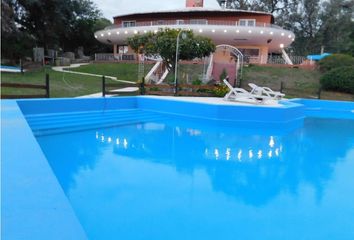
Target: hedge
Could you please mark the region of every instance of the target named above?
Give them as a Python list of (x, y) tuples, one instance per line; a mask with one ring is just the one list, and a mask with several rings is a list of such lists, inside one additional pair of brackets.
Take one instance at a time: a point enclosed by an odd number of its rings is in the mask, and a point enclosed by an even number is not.
[(347, 66), (350, 66), (354, 67), (354, 59), (352, 56), (343, 54), (334, 54), (329, 56), (328, 56), (319, 61), (319, 65), (321, 72), (327, 72), (335, 68)]
[(347, 67), (341, 67), (333, 69), (332, 70), (327, 72), (321, 77), (320, 81), (323, 89), (326, 90), (330, 90), (343, 92), (352, 93), (354, 94), (354, 67), (350, 66), (345, 66)]

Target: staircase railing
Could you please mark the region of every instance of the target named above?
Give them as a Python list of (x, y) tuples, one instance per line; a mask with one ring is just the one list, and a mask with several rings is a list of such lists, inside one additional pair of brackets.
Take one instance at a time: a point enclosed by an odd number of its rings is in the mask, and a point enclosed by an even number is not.
[(205, 83), (211, 80), (212, 73), (213, 69), (213, 60), (214, 56), (215, 55), (211, 54), (209, 59), (209, 63), (206, 73), (204, 80), (203, 78), (203, 83)]
[(284, 49), (282, 47), (282, 56), (287, 64), (292, 65), (293, 65), (293, 63), (288, 55)]

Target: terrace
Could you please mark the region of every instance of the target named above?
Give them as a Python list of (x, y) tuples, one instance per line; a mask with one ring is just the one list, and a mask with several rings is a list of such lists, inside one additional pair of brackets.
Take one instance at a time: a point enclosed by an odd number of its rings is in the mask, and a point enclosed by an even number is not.
[(222, 21), (224, 20), (200, 20), (190, 19), (188, 20), (168, 20), (146, 21), (128, 21), (123, 21), (122, 23), (109, 26), (102, 30), (95, 33), (95, 38), (100, 41), (107, 44), (126, 44), (126, 39), (133, 36), (136, 34), (141, 34), (149, 32), (157, 32), (159, 29), (164, 28), (180, 29), (181, 28), (191, 30), (196, 34), (205, 36), (211, 38), (215, 44), (248, 45), (265, 45), (271, 50), (276, 50), (289, 45), (295, 40), (295, 35), (290, 31), (284, 29), (279, 26), (273, 24), (262, 22)]

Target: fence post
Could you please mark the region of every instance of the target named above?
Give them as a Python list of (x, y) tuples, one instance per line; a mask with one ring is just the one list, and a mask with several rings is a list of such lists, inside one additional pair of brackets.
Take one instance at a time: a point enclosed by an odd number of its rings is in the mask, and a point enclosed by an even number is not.
[(238, 83), (238, 87), (241, 88), (242, 82), (242, 77), (240, 77)]
[(46, 84), (46, 98), (50, 98), (50, 87), (49, 78), (49, 74), (47, 73), (45, 78)]
[(177, 96), (178, 96), (178, 79), (177, 77), (175, 84), (174, 95)]
[(23, 63), (22, 59), (20, 57), (20, 66), (21, 74), (24, 74)]
[(105, 88), (105, 76), (102, 76), (102, 97), (105, 97), (106, 93)]
[(146, 78), (142, 77), (142, 81), (140, 85), (140, 95), (144, 95), (145, 93), (145, 85), (144, 87), (145, 83), (145, 79)]
[(283, 93), (284, 87), (284, 83), (285, 82), (281, 81), (280, 88), (280, 93)]
[(318, 90), (318, 99), (321, 99), (322, 86), (321, 84)]

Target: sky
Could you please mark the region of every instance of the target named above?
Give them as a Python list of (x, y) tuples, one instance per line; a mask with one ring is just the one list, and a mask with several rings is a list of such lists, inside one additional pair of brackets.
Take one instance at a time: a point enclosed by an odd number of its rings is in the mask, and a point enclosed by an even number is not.
[[(137, 12), (154, 11), (162, 10), (179, 9), (185, 7), (185, 0), (92, 0), (103, 13), (104, 17), (112, 21), (113, 16), (124, 14)], [(204, 8), (220, 8), (216, 0), (204, 0)]]

